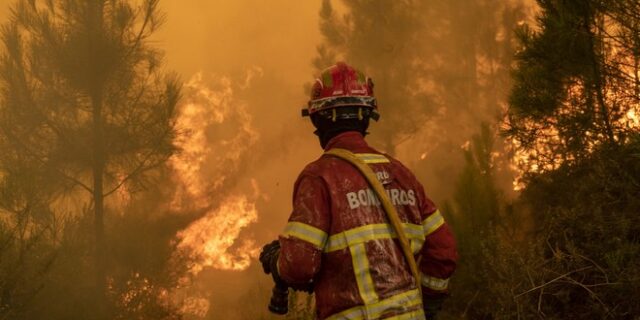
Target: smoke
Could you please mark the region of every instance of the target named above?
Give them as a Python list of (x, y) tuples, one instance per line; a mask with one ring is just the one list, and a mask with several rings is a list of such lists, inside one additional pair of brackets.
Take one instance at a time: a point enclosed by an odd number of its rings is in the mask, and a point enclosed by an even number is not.
[[(197, 256), (194, 272), (192, 295), (208, 298), (207, 319), (242, 318), (241, 313), (232, 310), (250, 295), (269, 295), (268, 277), (262, 275), (255, 258), (260, 245), (274, 239), (281, 231), (291, 210), (290, 199), (295, 178), (305, 165), (322, 153), (309, 122), (299, 117), (299, 110), (306, 102), (308, 96), (303, 87), (316, 74), (318, 66), (311, 65), (318, 55), (316, 48), (325, 41), (321, 33), (319, 14), (321, 2), (273, 0), (268, 2), (187, 0), (161, 2), (168, 19), (157, 39), (160, 47), (165, 50), (168, 66), (188, 79), (178, 122), (188, 135), (177, 144), (183, 151), (170, 162), (176, 173), (177, 192), (172, 201), (173, 208), (201, 210), (201, 217), (175, 236), (180, 248)], [(520, 13), (509, 16), (501, 11), (507, 4), (490, 2), (497, 11), (477, 18), (463, 18), (475, 15), (464, 3), (424, 5), (426, 20), (404, 26), (421, 30), (401, 30), (409, 43), (394, 46), (392, 33), (389, 43), (382, 43), (382, 51), (366, 50), (367, 43), (375, 43), (376, 35), (356, 43), (365, 46), (352, 55), (339, 52), (337, 56), (357, 60), (348, 62), (362, 66), (376, 78), (375, 64), (381, 56), (393, 63), (395, 49), (410, 53), (420, 50), (424, 54), (401, 65), (423, 71), (409, 73), (417, 77), (409, 81), (415, 96), (406, 101), (422, 101), (428, 107), (412, 109), (415, 114), (390, 116), (399, 107), (393, 97), (384, 94), (398, 90), (393, 82), (378, 81), (383, 122), (371, 126), (372, 141), (390, 141), (395, 147), (394, 154), (414, 170), (436, 200), (449, 198), (462, 161), (462, 151), (481, 121), (495, 122), (504, 106), (508, 83), (509, 58), (500, 55), (510, 52), (491, 52), (493, 43), (509, 44), (513, 36), (505, 17), (515, 19), (517, 24), (529, 20), (535, 10), (535, 1), (513, 1), (509, 4), (522, 7)], [(411, 122), (413, 129), (391, 140), (386, 135), (406, 129), (399, 120), (408, 117), (420, 119), (420, 123)], [(349, 11), (349, 2), (333, 1), (339, 19)], [(456, 9), (459, 20), (445, 21), (438, 5), (444, 10)], [(256, 293), (256, 283), (263, 286)], [(348, 48), (356, 42), (343, 44)], [(388, 19), (381, 22), (394, 24)]]
[(319, 4), (311, 2), (274, 1), (264, 2), (247, 1), (217, 2), (203, 0), (161, 1), (168, 20), (156, 38), (159, 45), (166, 53), (167, 65), (186, 79), (177, 124), (184, 136), (175, 144), (182, 151), (169, 161), (173, 171), (176, 190), (171, 200), (171, 209), (177, 212), (200, 212), (199, 217), (176, 235), (175, 240), (180, 251), (188, 253), (194, 260), (191, 270), (191, 277), (176, 294), (188, 305), (184, 313), (195, 319), (232, 319), (247, 318), (241, 306), (249, 299), (262, 302), (255, 312), (266, 313), (266, 300), (270, 293), (270, 279), (262, 273), (256, 258), (261, 245), (276, 238), (283, 228), (289, 215), (293, 182), (305, 164), (317, 157), (321, 151), (310, 124), (298, 115), (308, 96), (302, 85), (312, 77), (313, 69), (310, 62), (320, 37), (317, 25)]
[[(306, 164), (319, 156), (321, 152), (311, 124), (299, 117), (299, 110), (306, 102), (308, 96), (302, 85), (309, 82), (317, 70), (311, 63), (317, 55), (316, 47), (323, 42), (319, 26), (320, 1), (251, 1), (161, 0), (162, 9), (167, 15), (167, 22), (154, 39), (158, 48), (166, 52), (167, 68), (177, 71), (185, 81), (184, 96), (179, 109), (178, 126), (183, 134), (175, 145), (182, 151), (170, 160), (175, 190), (166, 201), (169, 208), (177, 214), (197, 212), (197, 218), (174, 236), (178, 248), (190, 254), (196, 261), (190, 270), (192, 278), (179, 293), (185, 295), (184, 313), (196, 318), (221, 319), (243, 318), (241, 306), (249, 299), (259, 304), (269, 296), (269, 278), (261, 273), (256, 258), (260, 245), (274, 239), (282, 230), (291, 209), (291, 194), (295, 179)], [(433, 60), (409, 61), (408, 65), (431, 72), (421, 76), (416, 90), (431, 97), (434, 108), (423, 110), (424, 114), (404, 115), (424, 119), (416, 130), (395, 140), (396, 156), (416, 172), (437, 200), (447, 198), (456, 176), (455, 160), (480, 121), (494, 119), (500, 105), (492, 106), (491, 112), (481, 113), (476, 105), (495, 98), (471, 93), (455, 77), (463, 75), (457, 67), (460, 56), (452, 53), (464, 51), (467, 38), (453, 30), (425, 29), (411, 38), (413, 42), (404, 44), (408, 50), (437, 50)], [(499, 67), (485, 56), (474, 56), (480, 78), (485, 79)], [(395, 101), (383, 100), (382, 120), (388, 129), (398, 125), (390, 115)], [(463, 19), (457, 21), (459, 30), (471, 30), (478, 27)], [(8, 0), (1, 0), (0, 19), (6, 20)], [(374, 60), (376, 51), (359, 52), (361, 60)], [(532, 1), (526, 1), (524, 20), (536, 9)], [(376, 136), (381, 124), (374, 124), (371, 129), (375, 141), (384, 139)], [(510, 34), (510, 30), (501, 30), (497, 35), (503, 40)], [(341, 14), (348, 9), (334, 1)], [(508, 88), (508, 83), (501, 83), (500, 94)], [(347, 61), (357, 66), (362, 61)], [(395, 47), (385, 47), (385, 54)], [(492, 84), (479, 81), (484, 87)], [(421, 25), (432, 25), (430, 20)]]

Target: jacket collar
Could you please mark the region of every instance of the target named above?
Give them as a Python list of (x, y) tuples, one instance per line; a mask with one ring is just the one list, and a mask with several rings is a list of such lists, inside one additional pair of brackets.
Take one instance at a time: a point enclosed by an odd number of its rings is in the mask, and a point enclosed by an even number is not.
[(362, 134), (356, 131), (348, 131), (339, 134), (332, 138), (327, 144), (325, 148), (325, 151), (335, 148), (339, 148), (346, 149), (353, 152), (375, 152), (366, 142)]

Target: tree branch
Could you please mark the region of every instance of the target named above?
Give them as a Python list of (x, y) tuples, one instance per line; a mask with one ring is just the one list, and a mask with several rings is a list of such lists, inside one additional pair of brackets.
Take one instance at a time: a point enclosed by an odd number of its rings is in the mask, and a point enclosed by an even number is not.
[(593, 268), (592, 266), (588, 266), (586, 267), (580, 268), (569, 272), (559, 276), (543, 284), (530, 289), (517, 295), (513, 298), (517, 298), (521, 296), (534, 291), (542, 288), (550, 284), (558, 281), (574, 273), (575, 273), (589, 269)]

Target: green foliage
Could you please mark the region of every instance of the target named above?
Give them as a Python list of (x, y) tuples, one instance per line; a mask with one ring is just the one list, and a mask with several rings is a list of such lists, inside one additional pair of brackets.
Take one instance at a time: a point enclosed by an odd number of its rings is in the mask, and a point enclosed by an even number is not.
[[(93, 306), (95, 295), (93, 252), (93, 220), (90, 215), (66, 215), (59, 212), (48, 211), (49, 219), (33, 218), (41, 207), (33, 212), (26, 210), (15, 216), (23, 220), (16, 223), (10, 220), (0, 224), (0, 308), (0, 316), (10, 319), (89, 319), (95, 317), (96, 311)], [(189, 223), (192, 217), (169, 214), (162, 207), (161, 195), (163, 191), (160, 186), (141, 194), (117, 215), (113, 216), (108, 225), (107, 240), (110, 256), (107, 263), (108, 288), (107, 297), (112, 305), (113, 319), (181, 319), (180, 302), (172, 300), (171, 291), (178, 286), (179, 279), (186, 274), (188, 261), (174, 257), (175, 244), (172, 240), (176, 233)]]
[[(459, 268), (452, 282), (452, 296), (446, 306), (446, 317), (477, 319), (514, 318), (535, 319), (541, 317), (553, 319), (613, 318), (618, 319), (631, 319), (639, 314), (638, 306), (640, 277), (640, 215), (640, 200), (636, 197), (640, 192), (640, 140), (636, 134), (626, 145), (598, 149), (589, 158), (534, 177), (518, 200), (510, 205), (500, 198), (500, 192), (487, 192), (481, 189), (491, 188), (491, 181), (471, 177), (490, 177), (480, 169), (482, 161), (468, 156), (466, 169), (459, 180), (454, 206), (449, 205), (447, 210), (453, 210), (452, 225), (456, 231), (461, 259)], [(492, 207), (487, 203), (497, 203), (497, 207)], [(457, 208), (465, 208), (469, 212), (462, 212)], [(482, 196), (470, 196), (475, 193)]]
[[(507, 275), (518, 269), (522, 271), (520, 280), (504, 282), (512, 291), (511, 300), (500, 300), (497, 310), (515, 310), (517, 313), (495, 313), (494, 317), (513, 317), (565, 319), (572, 318), (631, 319), (640, 314), (638, 307), (640, 276), (639, 201), (637, 197), (640, 193), (639, 126), (628, 116), (637, 111), (640, 99), (638, 82), (639, 50), (637, 35), (640, 29), (639, 1), (540, 1), (539, 29), (524, 26), (520, 31), (521, 48), (513, 74), (515, 83), (511, 93), (506, 134), (518, 143), (518, 150), (526, 159), (522, 168), (527, 185), (517, 203), (517, 209), (534, 221), (534, 232), (528, 243), (529, 250), (511, 250), (520, 259), (498, 267)], [(489, 286), (488, 291), (495, 291), (496, 286)]]
[(344, 60), (362, 70), (373, 79), (382, 119), (372, 130), (371, 138), (386, 151), (393, 154), (399, 141), (403, 141), (424, 128), (426, 123), (441, 123), (447, 125), (433, 126), (433, 135), (455, 137), (433, 155), (448, 157), (451, 144), (462, 144), (458, 140), (470, 135), (468, 123), (493, 120), (496, 115), (501, 98), (505, 93), (504, 89), (509, 82), (508, 68), (512, 54), (512, 35), (510, 31), (522, 17), (522, 8), (516, 2), (512, 4), (501, 1), (468, 1), (464, 0), (444, 1), (378, 1), (342, 0), (344, 12), (334, 9), (330, 0), (324, 0), (320, 13), (320, 30), (323, 36), (323, 43), (317, 47), (317, 56), (313, 62), (316, 69), (322, 69), (340, 60)]
[(472, 137), (469, 149), (464, 151), (465, 161), (465, 166), (456, 183), (456, 192), (454, 196), (456, 207), (456, 212), (465, 213), (464, 220), (468, 230), (479, 230), (481, 234), (494, 223), (493, 219), (499, 212), (499, 194), (494, 181), (494, 165), (491, 153), (494, 151), (494, 134), (486, 123), (482, 124), (480, 133)]
[[(523, 199), (540, 217), (541, 222), (538, 234), (543, 248), (544, 266), (539, 272), (544, 274), (544, 286), (528, 294), (540, 294), (541, 313), (561, 318), (571, 317), (584, 318), (626, 318), (640, 314), (640, 309), (635, 301), (640, 300), (640, 237), (640, 201), (637, 196), (640, 192), (640, 156), (640, 135), (634, 135), (631, 143), (616, 147), (603, 147), (593, 153), (591, 157), (572, 166), (564, 166), (557, 170), (534, 178), (523, 194)], [(556, 281), (550, 282), (555, 277), (561, 277)]]
[(549, 170), (557, 167), (560, 163), (575, 161), (588, 156), (595, 145), (624, 143), (628, 134), (634, 131), (626, 115), (631, 110), (636, 110), (640, 99), (640, 86), (638, 80), (640, 17), (632, 12), (640, 10), (640, 3), (632, 1), (554, 1), (538, 1), (541, 11), (536, 28), (525, 25), (518, 32), (521, 48), (517, 55), (517, 65), (513, 72), (514, 85), (510, 93), (507, 135), (517, 140), (522, 150), (528, 151), (534, 149), (538, 152), (528, 152), (531, 159), (523, 171), (532, 168)]
[(374, 91), (379, 98), (381, 109), (395, 110), (382, 115), (387, 118), (386, 123), (395, 123), (397, 127), (386, 126), (381, 128), (384, 146), (387, 150), (393, 151), (393, 136), (416, 131), (421, 122), (418, 118), (431, 104), (427, 95), (421, 91), (417, 83), (421, 77), (420, 68), (416, 66), (419, 55), (410, 44), (417, 38), (423, 24), (415, 4), (401, 1), (343, 1), (349, 11), (342, 17), (338, 17), (329, 0), (324, 0), (320, 14), (320, 28), (326, 42), (318, 47), (318, 56), (314, 61), (315, 68), (322, 69), (334, 63), (339, 59), (343, 59), (359, 68), (372, 77), (375, 85)]
[(109, 194), (123, 183), (130, 183), (137, 188), (144, 172), (164, 162), (173, 151), (172, 142), (174, 109), (179, 95), (179, 87), (175, 79), (162, 73), (160, 53), (145, 42), (158, 26), (157, 1), (146, 1), (138, 8), (125, 1), (54, 1), (46, 2), (21, 0), (16, 3), (11, 21), (3, 27), (4, 54), (0, 60), (2, 108), (0, 112), (0, 125), (6, 150), (14, 150), (25, 158), (42, 163), (50, 171), (57, 173), (61, 179), (88, 190), (92, 189), (89, 171), (95, 164), (97, 154), (104, 156), (106, 185), (105, 194)]
[[(149, 45), (149, 38), (162, 23), (157, 0), (132, 1), (118, 0), (65, 0), (47, 1), (15, 0), (10, 20), (2, 28), (0, 37), (3, 45), (0, 61), (0, 213), (0, 232), (4, 241), (0, 253), (3, 257), (0, 264), (0, 317), (39, 319), (80, 319), (93, 318), (148, 319), (175, 318), (177, 314), (167, 297), (160, 301), (161, 293), (176, 282), (178, 274), (167, 273), (172, 248), (169, 240), (183, 223), (168, 221), (159, 214), (151, 217), (146, 210), (117, 207), (118, 199), (106, 204), (104, 199), (125, 188), (130, 195), (149, 187), (152, 179), (167, 178), (156, 170), (176, 151), (172, 143), (176, 134), (174, 126), (175, 107), (180, 95), (180, 85), (174, 76), (162, 71), (162, 53)], [(157, 232), (139, 233), (129, 228), (133, 224), (150, 226)], [(154, 258), (141, 261), (131, 257), (148, 257), (152, 254)]]
[(481, 124), (480, 133), (473, 136), (468, 149), (464, 151), (465, 165), (456, 182), (456, 187), (452, 203), (446, 203), (442, 210), (451, 216), (447, 219), (455, 230), (460, 258), (459, 266), (453, 278), (451, 286), (452, 296), (446, 304), (444, 317), (476, 319), (485, 319), (511, 317), (517, 313), (513, 300), (514, 291), (522, 275), (519, 271), (523, 264), (523, 259), (520, 251), (524, 237), (522, 233), (524, 221), (520, 220), (515, 223), (514, 218), (516, 214), (507, 203), (495, 183), (496, 160), (493, 155), (495, 134), (487, 124)]

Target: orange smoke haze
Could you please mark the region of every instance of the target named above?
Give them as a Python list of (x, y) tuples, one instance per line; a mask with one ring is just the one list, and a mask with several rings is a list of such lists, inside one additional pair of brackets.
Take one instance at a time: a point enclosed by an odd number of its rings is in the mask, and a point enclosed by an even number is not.
[(303, 86), (313, 75), (311, 60), (320, 41), (317, 18), (320, 2), (278, 1), (269, 2), (188, 0), (184, 1), (161, 1), (162, 9), (168, 18), (155, 40), (166, 53), (167, 67), (179, 73), (185, 84), (177, 121), (178, 129), (185, 134), (176, 144), (182, 151), (170, 160), (177, 190), (171, 203), (173, 211), (202, 211), (202, 216), (176, 235), (177, 247), (195, 259), (189, 288), (178, 292), (189, 305), (185, 313), (197, 318), (232, 319), (241, 317), (235, 308), (249, 291), (261, 283), (263, 287), (259, 299), (266, 299), (269, 293), (269, 280), (257, 265), (257, 255), (262, 244), (275, 239), (282, 229), (290, 212), (290, 198), (294, 180), (305, 164), (318, 156), (321, 151), (310, 124), (299, 116), (299, 110), (307, 101)]
[[(261, 245), (275, 239), (282, 230), (291, 209), (291, 195), (295, 179), (306, 164), (319, 156), (322, 152), (308, 120), (300, 117), (300, 110), (307, 100), (304, 84), (310, 82), (315, 72), (312, 63), (318, 45), (322, 42), (318, 15), (322, 1), (302, 1), (284, 0), (256, 1), (162, 0), (160, 5), (168, 20), (153, 39), (153, 45), (166, 53), (166, 69), (177, 71), (184, 83), (183, 96), (178, 109), (177, 126), (182, 134), (175, 144), (181, 151), (169, 160), (175, 191), (170, 199), (165, 199), (174, 214), (195, 214), (198, 218), (175, 235), (176, 248), (192, 257), (191, 276), (178, 291), (167, 295), (179, 296), (184, 303), (183, 310), (189, 319), (241, 319), (243, 310), (239, 307), (250, 298), (259, 310), (266, 311), (266, 300), (270, 292), (270, 279), (263, 274), (256, 259)], [(439, 144), (470, 146), (465, 142), (479, 121), (475, 114), (461, 116), (454, 110), (449, 112), (461, 119), (473, 119), (449, 123), (440, 121), (444, 110), (423, 124), (411, 137), (398, 142), (396, 156), (412, 168), (424, 168), (418, 174), (426, 186), (430, 194), (437, 194), (436, 199), (448, 196), (457, 172), (448, 169), (462, 162), (461, 149), (447, 150), (460, 158), (450, 160), (447, 164), (425, 163)], [(492, 66), (484, 61), (478, 60), (478, 74), (492, 72)], [(6, 20), (8, 0), (0, 0), (0, 19)], [(638, 112), (628, 117), (637, 123)], [(337, 9), (342, 10), (339, 1), (333, 1)], [(442, 135), (443, 129), (456, 137)], [(425, 84), (424, 90), (429, 91), (432, 84)], [(491, 119), (492, 115), (482, 115), (482, 119)], [(457, 39), (448, 39), (454, 47)], [(370, 129), (375, 136), (376, 124)], [(381, 106), (394, 106), (390, 101)]]

